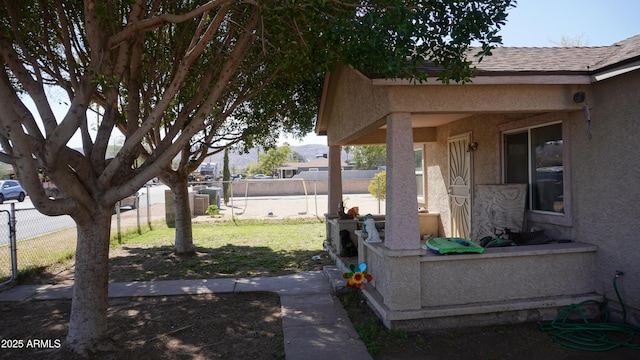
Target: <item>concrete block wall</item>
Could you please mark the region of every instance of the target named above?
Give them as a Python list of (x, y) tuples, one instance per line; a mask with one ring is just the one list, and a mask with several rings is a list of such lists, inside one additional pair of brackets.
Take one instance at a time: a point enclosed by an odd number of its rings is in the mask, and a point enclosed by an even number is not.
[[(328, 180), (307, 180), (305, 181), (293, 179), (278, 179), (276, 180), (244, 180), (232, 182), (232, 193), (234, 197), (255, 196), (282, 196), (305, 195), (305, 188), (308, 195), (324, 195), (328, 194)], [(364, 194), (369, 193), (368, 188), (371, 179), (352, 179), (348, 180), (343, 180), (342, 187), (343, 194)], [(218, 187), (222, 187), (222, 182), (213, 182), (211, 186)]]

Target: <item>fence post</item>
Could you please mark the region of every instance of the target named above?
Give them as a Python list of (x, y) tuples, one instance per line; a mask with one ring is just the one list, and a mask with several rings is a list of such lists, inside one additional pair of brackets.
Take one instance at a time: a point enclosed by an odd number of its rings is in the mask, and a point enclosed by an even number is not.
[(319, 217), (318, 210), (317, 190), (317, 180), (314, 180), (313, 185), (314, 183), (314, 193), (315, 211), (316, 217)]
[(140, 209), (139, 204), (140, 206), (139, 200), (139, 196), (136, 196), (135, 203), (136, 212), (137, 224), (137, 230), (138, 234), (142, 234), (140, 222)]
[(12, 274), (11, 281), (17, 279), (18, 272), (17, 265), (17, 247), (16, 224), (16, 220), (15, 203), (10, 203), (10, 213), (9, 226), (10, 238), (11, 260)]
[(150, 196), (151, 184), (147, 184), (146, 186), (147, 194), (147, 205), (147, 221), (149, 229), (150, 230), (152, 229), (151, 224), (151, 214), (150, 205), (151, 207), (150, 200)]
[(304, 191), (306, 206), (305, 210), (304, 215), (308, 214), (309, 210), (308, 197), (308, 193), (305, 180), (303, 179), (302, 178), (302, 183)]
[(116, 210), (117, 230), (117, 234), (118, 244), (121, 244), (121, 225), (120, 212), (121, 214), (120, 207), (120, 202), (119, 200), (116, 204)]

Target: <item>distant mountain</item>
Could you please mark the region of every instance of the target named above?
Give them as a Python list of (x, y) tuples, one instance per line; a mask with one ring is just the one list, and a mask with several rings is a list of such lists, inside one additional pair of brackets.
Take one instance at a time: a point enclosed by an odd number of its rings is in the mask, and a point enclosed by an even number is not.
[[(235, 168), (238, 171), (246, 168), (249, 163), (258, 163), (258, 149), (251, 149), (249, 153), (239, 154), (238, 152), (230, 151), (229, 154), (229, 163), (232, 174)], [(307, 161), (315, 159), (318, 156), (323, 156), (328, 155), (329, 149), (328, 145), (314, 144), (290, 146), (291, 150), (300, 154)], [(221, 169), (222, 168), (224, 156), (224, 152), (219, 153), (211, 156), (204, 162), (217, 163)], [(342, 152), (342, 158), (346, 158), (346, 153)]]
[[(241, 154), (235, 151), (230, 151), (229, 156), (230, 167), (232, 174), (235, 170), (240, 171), (245, 169), (249, 163), (258, 163), (258, 149), (252, 149), (247, 153)], [(307, 161), (313, 160), (317, 157), (328, 156), (329, 148), (327, 145), (317, 144), (309, 144), (307, 145), (290, 146), (291, 150), (300, 154)], [(224, 155), (223, 151), (207, 158), (203, 163), (215, 163), (219, 164), (219, 169), (222, 170)], [(348, 159), (347, 154), (342, 150), (341, 155), (342, 160)], [(108, 152), (106, 158), (113, 157), (113, 153)], [(83, 153), (83, 148), (75, 148), (78, 152)], [(113, 149), (113, 152), (119, 151), (119, 147)]]
[(311, 144), (307, 145), (291, 146), (290, 147), (292, 151), (301, 154), (304, 159), (308, 161), (314, 159), (318, 157), (328, 156), (329, 148), (327, 145), (315, 144)]

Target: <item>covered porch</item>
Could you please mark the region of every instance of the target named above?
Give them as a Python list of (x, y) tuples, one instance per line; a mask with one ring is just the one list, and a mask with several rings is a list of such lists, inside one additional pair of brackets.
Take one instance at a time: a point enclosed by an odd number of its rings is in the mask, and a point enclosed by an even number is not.
[[(425, 235), (466, 238), (476, 242), (488, 233), (472, 219), (479, 220), (490, 210), (474, 200), (477, 187), (484, 184), (504, 184), (503, 151), (503, 134), (512, 130), (547, 124), (561, 124), (564, 144), (570, 144), (570, 129), (584, 122), (582, 103), (574, 101), (574, 93), (590, 91), (589, 76), (488, 76), (474, 79), (474, 83), (465, 85), (419, 84), (378, 79), (348, 67), (339, 67), (326, 77), (317, 129), (318, 134), (327, 136), (329, 147), (329, 207), (327, 215), (327, 250), (343, 270), (351, 263), (365, 262), (374, 280), (362, 292), (387, 327), (409, 329), (498, 324), (552, 319), (567, 305), (588, 300), (602, 301), (595, 280), (595, 262), (597, 247), (572, 238), (571, 198), (569, 188), (553, 203), (559, 212), (526, 212), (517, 231), (528, 231), (531, 227), (543, 228), (552, 239), (563, 239), (546, 244), (487, 249), (481, 254), (439, 255), (428, 252), (424, 246)], [(377, 218), (384, 223), (384, 238), (382, 243), (371, 243), (353, 233), (358, 240), (358, 258), (343, 258), (335, 243), (336, 231), (329, 223), (334, 222), (342, 196), (340, 153), (341, 145), (387, 144), (386, 215)], [(424, 231), (419, 209), (437, 219), (435, 230)], [(562, 156), (566, 163), (571, 161), (569, 146), (565, 146)], [(356, 220), (349, 230), (355, 231), (360, 226)]]

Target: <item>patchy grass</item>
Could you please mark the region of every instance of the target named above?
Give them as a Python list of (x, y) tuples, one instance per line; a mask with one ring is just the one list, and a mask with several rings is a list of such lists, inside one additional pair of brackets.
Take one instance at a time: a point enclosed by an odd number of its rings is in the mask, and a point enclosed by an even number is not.
[[(191, 255), (175, 255), (174, 250), (175, 229), (160, 225), (142, 235), (132, 234), (123, 236), (121, 243), (112, 243), (111, 280), (116, 281), (234, 277), (274, 276), (321, 269), (322, 265), (331, 263), (323, 248), (326, 230), (324, 223), (317, 221), (271, 220), (267, 221), (244, 221), (240, 223), (228, 222), (200, 224), (193, 224), (193, 236), (196, 253)], [(318, 261), (310, 259), (316, 255), (321, 255), (322, 260)]]
[[(188, 256), (174, 254), (175, 228), (169, 228), (162, 222), (154, 223), (150, 230), (146, 225), (140, 235), (135, 227), (123, 230), (120, 239), (113, 233), (111, 237), (110, 281), (156, 280), (231, 277), (275, 276), (300, 272), (322, 270), (322, 265), (332, 263), (323, 249), (326, 228), (324, 222), (313, 219), (270, 220), (256, 220), (201, 223), (193, 225), (193, 236), (196, 253)], [(75, 250), (75, 229), (68, 229), (58, 233), (20, 242), (19, 249), (30, 249), (19, 251), (20, 283), (54, 283), (72, 278)], [(0, 266), (10, 272), (9, 257), (0, 260)], [(321, 255), (321, 260), (311, 260), (314, 255)]]
[[(279, 247), (283, 245), (296, 247), (305, 247), (319, 239), (324, 239), (325, 233), (325, 223), (315, 220), (270, 220), (266, 221), (252, 220), (239, 222), (231, 222), (201, 223), (193, 225), (193, 237), (195, 246), (218, 246), (223, 242), (236, 242), (240, 244), (269, 244)], [(173, 245), (175, 236), (175, 228), (170, 228), (159, 222), (151, 230), (138, 234), (136, 230), (126, 231), (122, 234), (121, 244), (118, 244), (117, 239), (112, 235), (111, 247), (124, 246), (131, 243), (143, 246), (158, 246)]]
[[(70, 228), (24, 240), (18, 242), (17, 250), (18, 278), (31, 276), (40, 272), (45, 267), (55, 264), (59, 264), (67, 263), (75, 256), (76, 238), (76, 233), (75, 228)], [(0, 279), (8, 279), (11, 275), (11, 262), (9, 244), (0, 247), (1, 254), (0, 259)]]

